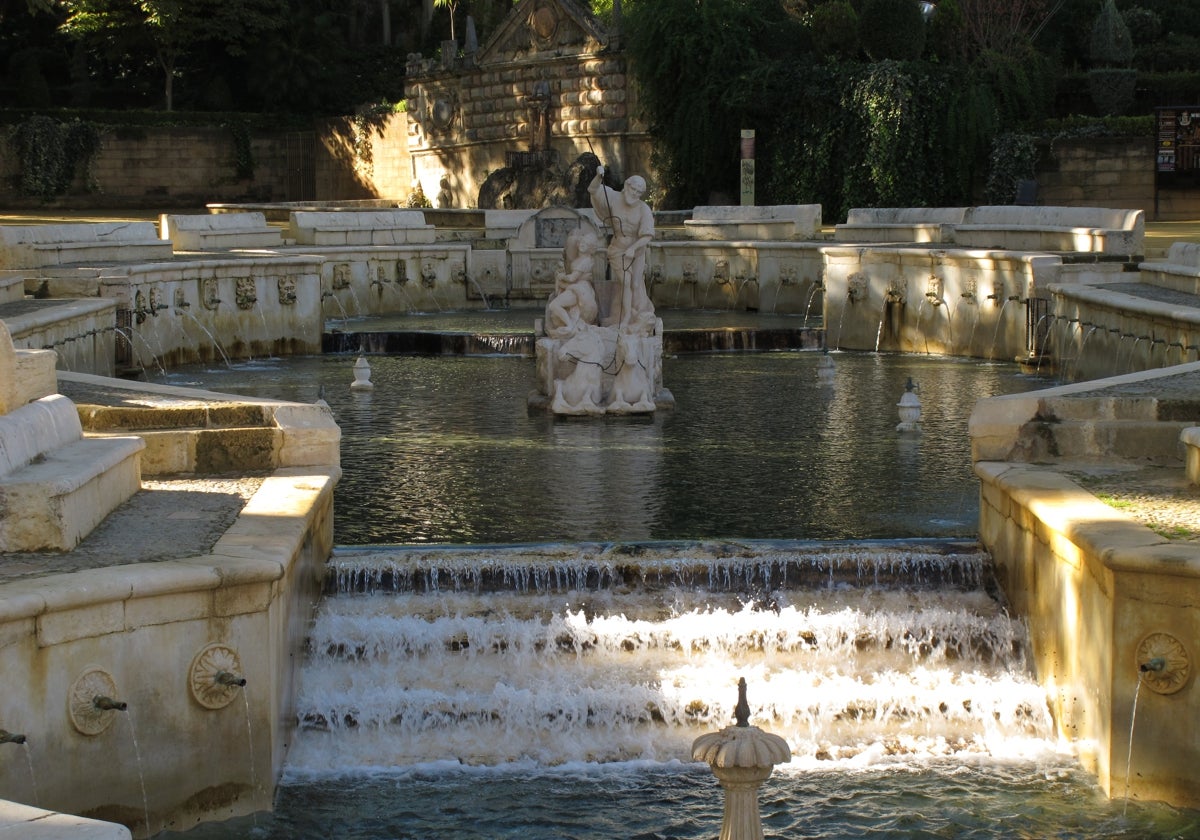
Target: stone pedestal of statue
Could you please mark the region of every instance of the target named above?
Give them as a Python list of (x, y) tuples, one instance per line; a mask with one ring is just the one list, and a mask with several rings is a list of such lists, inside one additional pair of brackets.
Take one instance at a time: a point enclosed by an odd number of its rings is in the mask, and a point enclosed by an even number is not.
[(530, 407), (551, 411), (561, 415), (646, 414), (673, 406), (673, 396), (662, 385), (662, 327), (659, 319), (650, 335), (639, 335), (621, 332), (616, 328), (583, 323), (567, 338), (555, 338), (545, 335), (539, 325), (536, 352), (537, 390), (530, 397)]

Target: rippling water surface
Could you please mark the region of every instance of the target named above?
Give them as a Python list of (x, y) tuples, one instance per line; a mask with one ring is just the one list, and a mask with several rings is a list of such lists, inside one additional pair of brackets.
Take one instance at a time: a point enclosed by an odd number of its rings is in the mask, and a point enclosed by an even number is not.
[[(622, 764), (545, 769), (516, 767), (481, 770), (433, 766), (367, 776), (287, 780), (279, 793), (276, 812), (203, 826), (176, 837), (188, 840), (319, 840), (495, 840), (500, 837), (532, 840), (710, 840), (720, 832), (724, 794), (707, 768), (691, 765)], [(760, 808), (767, 838), (880, 838), (884, 840), (947, 838), (978, 840), (1145, 840), (1200, 837), (1200, 818), (1193, 812), (1107, 801), (1069, 758), (1058, 761), (908, 766), (902, 763), (859, 769), (805, 769), (776, 772), (760, 790)]]
[[(1044, 383), (1011, 365), (922, 356), (832, 353), (838, 374), (832, 388), (817, 384), (818, 352), (785, 352), (758, 354), (695, 355), (664, 359), (664, 380), (677, 405), (647, 418), (562, 419), (526, 410), (527, 395), (535, 386), (532, 359), (503, 357), (372, 357), (370, 393), (351, 392), (353, 356), (269, 360), (174, 372), (163, 381), (229, 392), (310, 402), (324, 396), (341, 427), (344, 476), (337, 489), (335, 539), (340, 544), (437, 543), (718, 538), (840, 539), (962, 536), (976, 533), (978, 483), (971, 470), (966, 427), (977, 398), (1044, 387)], [(922, 405), (923, 434), (899, 436), (897, 404), (911, 378)]]

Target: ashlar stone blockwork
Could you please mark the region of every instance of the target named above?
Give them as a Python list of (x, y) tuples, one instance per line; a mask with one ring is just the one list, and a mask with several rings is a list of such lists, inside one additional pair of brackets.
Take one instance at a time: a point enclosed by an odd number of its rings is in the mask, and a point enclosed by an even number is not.
[[(472, 206), (487, 175), (501, 168), (540, 165), (569, 165), (580, 153), (592, 150), (603, 158), (622, 161), (629, 172), (646, 172), (648, 140), (644, 127), (634, 116), (634, 98), (625, 54), (619, 49), (619, 32), (607, 30), (576, 0), (521, 0), (483, 48), (473, 52), (470, 44), (451, 60), (429, 60), (413, 55), (408, 66), (409, 148), (418, 178), (428, 196), (444, 192), (446, 178), (456, 206)], [(447, 41), (442, 54), (457, 52), (458, 45)]]

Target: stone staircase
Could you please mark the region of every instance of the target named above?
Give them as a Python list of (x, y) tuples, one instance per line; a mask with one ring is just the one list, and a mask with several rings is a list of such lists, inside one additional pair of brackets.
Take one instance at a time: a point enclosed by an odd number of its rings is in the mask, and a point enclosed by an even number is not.
[(56, 391), (55, 354), (50, 351), (15, 351), (7, 327), (0, 321), (0, 551), (71, 550), (110, 513), (140, 489), (140, 456), (145, 444), (140, 438), (131, 436), (85, 437), (74, 403)]
[(65, 374), (63, 388), (74, 396), (83, 426), (92, 436), (103, 437), (134, 433), (146, 443), (141, 466), (146, 476), (248, 474), (268, 472), (279, 468), (339, 463), (340, 432), (325, 406), (238, 398), (191, 389), (169, 388), (141, 383), (122, 383), (83, 374)]

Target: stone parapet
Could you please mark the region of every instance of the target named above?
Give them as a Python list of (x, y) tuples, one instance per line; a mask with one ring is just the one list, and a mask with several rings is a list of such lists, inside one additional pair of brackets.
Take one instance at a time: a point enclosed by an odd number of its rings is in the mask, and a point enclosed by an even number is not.
[(170, 241), (176, 251), (200, 251), (214, 249), (273, 247), (283, 245), (282, 232), (279, 228), (268, 226), (263, 212), (250, 211), (241, 213), (218, 213), (187, 215), (179, 214), (161, 214), (159, 227), (161, 238)]
[[(981, 481), (980, 538), (994, 559), (1000, 581), (1012, 610), (1029, 624), (1035, 666), (1048, 697), (1058, 729), (1110, 797), (1167, 801), (1180, 807), (1200, 807), (1200, 746), (1178, 724), (1200, 716), (1200, 696), (1192, 676), (1200, 631), (1200, 552), (1195, 543), (1165, 539), (1123, 512), (1102, 503), (1064, 474), (1043, 466), (981, 461), (974, 468)], [(1136, 730), (1132, 725), (1136, 697)]]

